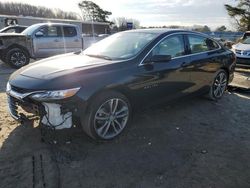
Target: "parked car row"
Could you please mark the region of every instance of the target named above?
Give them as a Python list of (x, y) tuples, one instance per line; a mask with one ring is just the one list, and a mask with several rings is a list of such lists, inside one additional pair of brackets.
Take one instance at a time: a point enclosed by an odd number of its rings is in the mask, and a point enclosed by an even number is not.
[(224, 46), (232, 50), (236, 55), (237, 61), (236, 60), (237, 66), (239, 66), (250, 67), (250, 32), (248, 31), (246, 32), (245, 32), (241, 38), (235, 43), (231, 41), (223, 39), (224, 38), (214, 38), (215, 40), (219, 42)]
[(237, 60), (237, 64), (241, 66), (245, 66), (250, 67), (250, 32), (245, 32), (243, 36), (238, 43), (232, 46), (232, 51), (236, 54)]

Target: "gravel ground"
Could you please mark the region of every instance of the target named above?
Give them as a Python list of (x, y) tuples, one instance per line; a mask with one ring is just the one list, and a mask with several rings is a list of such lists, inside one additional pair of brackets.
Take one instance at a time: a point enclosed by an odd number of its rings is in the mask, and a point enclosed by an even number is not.
[[(226, 93), (222, 100), (213, 102), (201, 97), (185, 100), (175, 104), (152, 108), (136, 113), (130, 127), (117, 139), (110, 142), (102, 143), (96, 142), (90, 139), (78, 128), (72, 128), (71, 130), (59, 132), (55, 135), (58, 144), (52, 144), (41, 142), (41, 134), (36, 121), (19, 124), (11, 119), (7, 112), (6, 105), (5, 86), (12, 69), (0, 63), (0, 153), (0, 187), (6, 188), (27, 187), (43, 188), (48, 187), (82, 187), (91, 188), (95, 187), (106, 188), (118, 187), (139, 188), (155, 187), (186, 188), (250, 188), (250, 128), (249, 124), (250, 100), (250, 95), (245, 92), (234, 91)], [(250, 87), (249, 79), (250, 72), (239, 68), (233, 86), (239, 86)]]

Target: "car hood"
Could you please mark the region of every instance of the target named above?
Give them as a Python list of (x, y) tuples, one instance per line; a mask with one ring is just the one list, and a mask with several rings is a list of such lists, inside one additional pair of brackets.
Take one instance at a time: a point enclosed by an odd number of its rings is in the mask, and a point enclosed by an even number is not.
[(235, 48), (237, 50), (241, 50), (245, 51), (246, 50), (250, 50), (250, 44), (248, 44), (238, 43), (234, 45), (233, 48)]
[(0, 37), (14, 37), (27, 36), (21, 33), (0, 33)]
[(110, 61), (95, 58), (77, 54), (75, 53), (69, 53), (71, 54), (67, 54), (56, 56), (55, 56), (42, 60), (36, 62), (24, 67), (17, 71), (16, 71), (12, 77), (15, 77), (16, 75), (20, 75), (33, 78), (40, 79), (51, 79), (71, 73), (82, 71), (88, 69), (110, 63)]

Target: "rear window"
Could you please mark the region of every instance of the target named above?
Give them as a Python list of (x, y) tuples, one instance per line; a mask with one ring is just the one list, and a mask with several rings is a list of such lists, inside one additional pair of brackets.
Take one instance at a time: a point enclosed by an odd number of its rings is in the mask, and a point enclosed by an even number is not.
[(188, 35), (189, 42), (192, 55), (193, 54), (198, 53), (205, 52), (213, 50), (219, 49), (219, 45), (214, 41), (208, 38), (202, 36), (194, 35)]
[(72, 37), (77, 36), (77, 32), (75, 27), (65, 26), (63, 28), (63, 33), (64, 37)]

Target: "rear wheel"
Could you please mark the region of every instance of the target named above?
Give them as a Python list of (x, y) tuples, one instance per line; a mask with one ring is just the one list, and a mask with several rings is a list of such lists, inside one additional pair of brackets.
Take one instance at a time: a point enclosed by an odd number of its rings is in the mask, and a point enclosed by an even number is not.
[(125, 96), (120, 93), (112, 91), (110, 91), (101, 94), (94, 98), (87, 111), (86, 115), (81, 119), (81, 123), (84, 130), (89, 136), (95, 139), (104, 140), (108, 140), (112, 139), (116, 137), (124, 130), (128, 123), (130, 119), (131, 113), (131, 108), (130, 104), (128, 100)]
[(16, 68), (20, 68), (28, 64), (30, 60), (28, 53), (24, 50), (18, 48), (14, 48), (12, 49), (11, 49), (7, 52), (6, 57), (6, 61), (11, 67)]
[(228, 81), (228, 75), (226, 71), (221, 69), (221, 70), (218, 71), (214, 79), (213, 83), (210, 88), (209, 97), (209, 98), (213, 100), (217, 100), (221, 98), (224, 94), (225, 91), (227, 87)]

